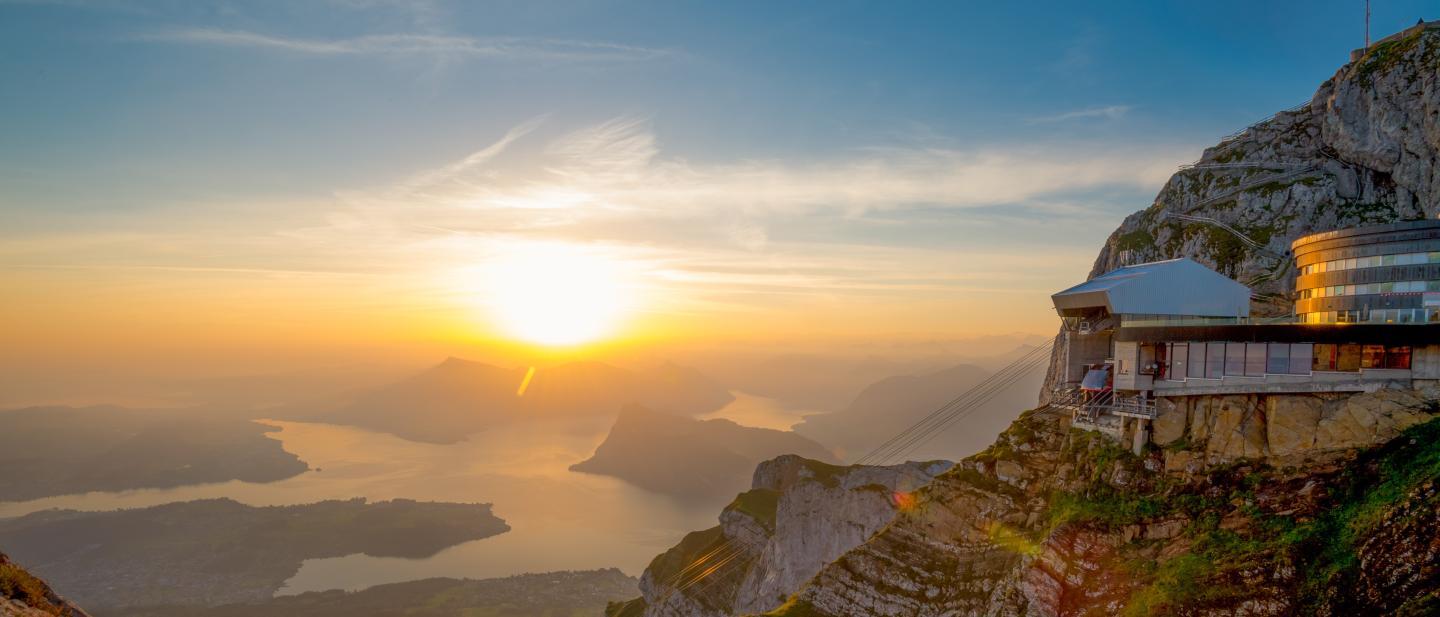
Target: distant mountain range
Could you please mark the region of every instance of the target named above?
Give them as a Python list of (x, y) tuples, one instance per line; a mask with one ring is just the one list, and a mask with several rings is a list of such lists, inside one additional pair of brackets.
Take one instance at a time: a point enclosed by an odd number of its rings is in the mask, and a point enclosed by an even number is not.
[(575, 362), (537, 369), (527, 382), (528, 368), (508, 368), (453, 358), (405, 380), (367, 392), (340, 408), (306, 418), (382, 431), (419, 442), (452, 443), (496, 424), (529, 418), (577, 417), (612, 417), (623, 405), (634, 404), (692, 414), (704, 414), (720, 408), (734, 400), (727, 389), (694, 370), (667, 363), (649, 371), (633, 371), (598, 362)]
[[(934, 373), (888, 377), (868, 386), (847, 406), (836, 412), (808, 416), (794, 427), (795, 432), (835, 448), (849, 461), (861, 456), (990, 377), (992, 373), (973, 365), (961, 364)], [(940, 458), (955, 460), (984, 449), (1022, 410), (1036, 406), (1035, 393), (1044, 376), (1036, 372), (998, 393), (991, 400), (979, 406), (908, 457), (917, 460)]]
[(697, 420), (629, 405), (621, 412), (608, 436), (591, 458), (570, 467), (574, 471), (616, 476), (643, 488), (688, 499), (714, 498), (729, 499), (749, 486), (753, 471), (759, 462), (784, 454), (794, 454), (822, 461), (834, 461), (835, 457), (822, 445), (792, 432), (746, 427), (725, 419)]

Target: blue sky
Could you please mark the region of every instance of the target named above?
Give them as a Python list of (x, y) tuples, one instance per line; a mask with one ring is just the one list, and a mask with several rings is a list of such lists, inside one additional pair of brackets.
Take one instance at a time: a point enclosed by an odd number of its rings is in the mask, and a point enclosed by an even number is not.
[[(955, 314), (1004, 313), (994, 328), (1044, 333), (1054, 326), (1044, 297), (1085, 274), (1100, 243), (1125, 214), (1147, 207), (1170, 172), (1224, 135), (1305, 99), (1362, 43), (1364, 2), (610, 2), (405, 2), (384, 0), (175, 2), (0, 1), (0, 255), (0, 273), (22, 282), (19, 303), (39, 313), (58, 288), (199, 296), (238, 273), (254, 273), (244, 284), (270, 286), (277, 271), (332, 275), (320, 289), (406, 289), (418, 306), (441, 307), (454, 292), (434, 283), (523, 243), (556, 242), (588, 247), (630, 264), (666, 299), (653, 309), (674, 319), (720, 314), (742, 322), (761, 311), (802, 320), (813, 306), (852, 306), (852, 320), (874, 322), (876, 314), (919, 328), (964, 331)], [(1412, 24), (1434, 4), (1376, 1), (1375, 38)]]
[[(593, 2), (413, 3), (358, 0), (341, 2), (0, 2), (0, 58), (10, 94), (0, 101), (6, 139), (0, 146), (4, 167), (38, 171), (46, 178), (116, 189), (103, 206), (75, 185), (54, 197), (99, 208), (217, 192), (320, 193), (376, 175), (396, 175), (461, 154), (540, 113), (565, 126), (632, 115), (650, 119), (668, 154), (702, 162), (746, 157), (825, 158), (845, 149), (932, 140), (967, 143), (1099, 140), (1119, 148), (1140, 143), (1200, 144), (1307, 97), (1362, 39), (1362, 2), (1213, 2), (1041, 3), (797, 3)], [(498, 57), (466, 56), (445, 51), (313, 53), (254, 43), (204, 41), (204, 33), (252, 35), (286, 43), (351, 42), (368, 36), (403, 35), (516, 40), (520, 50)], [(1393, 32), (1423, 14), (1423, 2), (1376, 2), (1375, 32)], [(638, 47), (636, 54), (544, 45), (546, 40)], [(10, 181), (44, 194), (49, 181), (13, 177)], [(550, 52), (576, 51), (576, 61), (545, 57)]]

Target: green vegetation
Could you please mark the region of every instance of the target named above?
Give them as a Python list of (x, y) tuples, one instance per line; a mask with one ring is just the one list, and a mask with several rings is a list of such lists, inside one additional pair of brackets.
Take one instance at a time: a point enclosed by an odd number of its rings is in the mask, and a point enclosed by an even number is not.
[(50, 593), (46, 584), (0, 554), (0, 598), (19, 601), (22, 605), (54, 615), (63, 615), (65, 611), (51, 602)]
[(1302, 553), (1315, 555), (1317, 559), (1301, 564), (1303, 597), (1321, 599), (1325, 589), (1341, 586), (1356, 575), (1358, 567), (1357, 546), (1397, 504), (1404, 503), (1417, 488), (1440, 479), (1440, 420), (1433, 420), (1409, 430), (1388, 444), (1368, 453), (1342, 473), (1332, 491), (1336, 504), (1314, 521), (1288, 530), (1280, 540)]
[(839, 478), (849, 472), (850, 468), (846, 466), (829, 464), (808, 458), (803, 458), (802, 463), (811, 473), (814, 479), (830, 489), (839, 486)]
[(754, 489), (738, 495), (727, 508), (747, 514), (773, 532), (775, 526), (779, 500), (781, 495), (779, 491), (768, 489)]
[(1153, 248), (1155, 241), (1154, 237), (1146, 230), (1142, 228), (1122, 235), (1117, 240), (1115, 246), (1117, 250), (1125, 251), (1130, 250), (1140, 250)]
[[(1052, 504), (1053, 516), (1078, 521), (1135, 521), (1154, 515), (1151, 506), (1167, 514), (1185, 513), (1192, 521), (1185, 534), (1192, 544), (1189, 552), (1158, 564), (1146, 559), (1130, 564), (1131, 575), (1148, 579), (1150, 583), (1130, 597), (1126, 615), (1170, 614), (1176, 606), (1222, 606), (1227, 600), (1247, 593), (1235, 574), (1246, 570), (1294, 568), (1299, 588), (1294, 596), (1310, 604), (1298, 608), (1301, 615), (1322, 612), (1345, 614), (1343, 607), (1328, 607), (1329, 611), (1318, 611), (1328, 601), (1344, 602), (1348, 597), (1333, 590), (1352, 588), (1360, 566), (1358, 551), (1363, 541), (1425, 485), (1440, 480), (1440, 419), (1410, 429), (1386, 445), (1366, 452), (1328, 482), (1332, 503), (1311, 520), (1264, 511), (1255, 505), (1255, 491), (1266, 479), (1261, 470), (1241, 463), (1212, 471), (1212, 484), (1229, 487), (1228, 493), (1179, 493), (1158, 504), (1123, 495), (1063, 496)], [(1250, 524), (1231, 530), (1222, 525), (1222, 513), (1242, 514)], [(1419, 615), (1437, 599), (1413, 598), (1405, 609)]]
[(705, 530), (688, 533), (679, 544), (654, 558), (647, 568), (656, 581), (668, 581), (697, 560), (718, 548), (725, 541), (722, 528), (718, 525)]
[(1337, 219), (1357, 225), (1388, 223), (1400, 219), (1400, 215), (1395, 209), (1393, 205), (1378, 202), (1372, 203), (1345, 202), (1335, 205)]
[(808, 602), (792, 596), (785, 604), (764, 614), (763, 617), (828, 617), (823, 613), (819, 612), (813, 605)]
[(1165, 514), (1164, 499), (1150, 491), (1117, 489), (1106, 482), (1106, 476), (1118, 468), (1137, 474), (1141, 472), (1141, 459), (1109, 439), (1093, 432), (1072, 430), (1063, 452), (1065, 457), (1082, 465), (1075, 472), (1084, 479), (1084, 487), (1076, 491), (1052, 491), (1047, 501), (1045, 535), (1066, 524), (1082, 524), (1111, 530)]
[(1374, 73), (1390, 70), (1400, 63), (1401, 59), (1418, 45), (1419, 40), (1424, 34), (1424, 30), (1418, 30), (1410, 34), (1372, 46), (1369, 50), (1352, 68), (1351, 76), (1365, 87), (1371, 87)]
[(642, 617), (648, 606), (644, 598), (636, 598), (628, 601), (608, 603), (604, 613), (605, 617)]

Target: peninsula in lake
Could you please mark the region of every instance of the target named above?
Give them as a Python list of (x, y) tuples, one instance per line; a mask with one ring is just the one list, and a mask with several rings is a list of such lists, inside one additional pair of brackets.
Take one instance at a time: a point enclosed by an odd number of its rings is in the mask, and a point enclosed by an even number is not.
[(795, 454), (832, 463), (836, 459), (823, 445), (793, 432), (743, 426), (726, 419), (699, 420), (631, 405), (622, 410), (608, 436), (591, 457), (570, 467), (574, 471), (616, 476), (642, 488), (683, 498), (730, 498), (748, 486), (755, 467), (759, 462), (784, 454)]
[(353, 592), (334, 590), (279, 597), (259, 602), (227, 605), (206, 609), (173, 606), (139, 607), (107, 611), (106, 617), (392, 617), (402, 615), (409, 617), (450, 617), (458, 615), (469, 617), (564, 617), (601, 614), (609, 602), (634, 594), (638, 581), (614, 568), (597, 570), (550, 572), (481, 580), (434, 578), (380, 585)]
[(363, 498), (290, 506), (252, 507), (227, 498), (166, 504), (149, 508), (99, 512), (52, 510), (0, 521), (0, 544), (11, 557), (88, 610), (133, 606), (168, 605), (208, 606), (266, 600), (297, 572), (304, 560), (342, 556), (359, 553), (379, 557), (425, 558), (450, 546), (503, 533), (510, 527), (492, 513), (490, 504), (437, 503), (402, 500), (368, 503)]
[(19, 501), (83, 492), (160, 488), (236, 480), (262, 482), (283, 480), (308, 471), (307, 464), (282, 448), (281, 442), (267, 435), (276, 428), (255, 422), (193, 410), (140, 410), (109, 406), (89, 407), (33, 407), (0, 412), (0, 470), (0, 501)]

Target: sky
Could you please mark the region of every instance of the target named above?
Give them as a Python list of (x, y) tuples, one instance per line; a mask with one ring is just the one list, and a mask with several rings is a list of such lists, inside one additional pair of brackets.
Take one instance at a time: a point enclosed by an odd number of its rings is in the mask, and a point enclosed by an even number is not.
[[(942, 2), (416, 2), (361, 0), (238, 2), (0, 1), (0, 369), (21, 377), (60, 371), (257, 371), (387, 353), (431, 354), (534, 344), (508, 319), (563, 305), (614, 316), (591, 344), (787, 344), (791, 341), (952, 338), (1055, 331), (1048, 294), (1084, 279), (1103, 240), (1126, 214), (1147, 207), (1170, 173), (1224, 135), (1307, 99), (1364, 40), (1363, 2)], [(1440, 12), (1423, 2), (1374, 2), (1372, 31), (1377, 38)], [(513, 266), (536, 254), (547, 264)]]

